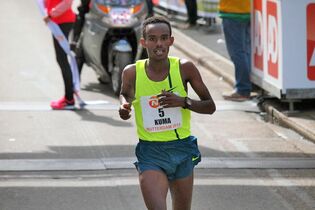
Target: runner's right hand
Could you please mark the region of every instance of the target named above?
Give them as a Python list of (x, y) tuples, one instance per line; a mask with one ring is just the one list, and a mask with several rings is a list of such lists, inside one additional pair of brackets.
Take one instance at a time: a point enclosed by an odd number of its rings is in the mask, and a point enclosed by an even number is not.
[(124, 120), (128, 120), (131, 116), (130, 111), (131, 113), (131, 104), (129, 103), (125, 103), (121, 105), (119, 111), (120, 118)]

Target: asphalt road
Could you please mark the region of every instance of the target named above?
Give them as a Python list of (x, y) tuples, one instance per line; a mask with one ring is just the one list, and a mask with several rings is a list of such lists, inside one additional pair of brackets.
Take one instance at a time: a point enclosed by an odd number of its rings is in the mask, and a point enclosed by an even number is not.
[[(63, 94), (63, 86), (60, 71), (55, 61), (51, 35), (41, 19), (35, 2), (31, 0), (13, 0), (2, 2), (0, 10), (0, 43), (0, 157), (0, 210), (84, 210), (88, 209), (99, 210), (111, 209), (120, 210), (128, 209), (133, 210), (145, 209), (138, 186), (137, 173), (132, 164), (134, 157), (134, 147), (137, 142), (134, 121), (121, 121), (117, 115), (118, 101), (108, 86), (99, 84), (92, 69), (84, 67), (82, 78), (82, 98), (91, 103), (100, 103), (88, 106), (86, 110), (68, 111), (53, 111), (49, 109), (49, 101), (58, 98)], [(192, 132), (197, 136), (204, 161), (198, 167), (195, 174), (195, 184), (192, 210), (242, 210), (246, 209), (255, 210), (265, 209), (282, 210), (304, 209), (310, 210), (315, 208), (315, 188), (314, 167), (310, 163), (314, 162), (315, 154), (315, 145), (294, 132), (268, 123), (263, 120), (255, 102), (237, 104), (223, 101), (221, 92), (231, 89), (229, 85), (196, 63), (218, 107), (217, 112), (211, 116), (192, 114)], [(183, 53), (173, 47), (170, 54), (181, 57), (186, 57)], [(190, 96), (196, 98), (195, 94), (190, 90)], [(170, 207), (170, 197), (168, 203)]]

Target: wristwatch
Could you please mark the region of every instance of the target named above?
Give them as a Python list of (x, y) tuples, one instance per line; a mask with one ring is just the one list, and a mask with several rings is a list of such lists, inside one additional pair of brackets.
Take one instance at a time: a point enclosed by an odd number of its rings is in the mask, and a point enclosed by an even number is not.
[(189, 97), (185, 97), (184, 106), (183, 108), (186, 109), (190, 109), (192, 105), (192, 101)]

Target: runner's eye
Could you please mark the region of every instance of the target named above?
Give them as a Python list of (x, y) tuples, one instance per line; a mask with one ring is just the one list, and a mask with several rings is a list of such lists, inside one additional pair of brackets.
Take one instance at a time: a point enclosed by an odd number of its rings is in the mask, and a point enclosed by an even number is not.
[(168, 36), (162, 36), (161, 39), (162, 41), (166, 41), (168, 38)]
[(152, 42), (155, 42), (156, 40), (156, 38), (154, 37), (148, 37), (148, 40)]

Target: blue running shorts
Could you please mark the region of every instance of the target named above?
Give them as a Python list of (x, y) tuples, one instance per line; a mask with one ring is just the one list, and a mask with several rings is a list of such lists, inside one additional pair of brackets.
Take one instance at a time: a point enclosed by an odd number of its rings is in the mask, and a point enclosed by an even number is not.
[(134, 163), (139, 173), (141, 173), (147, 170), (154, 170), (163, 171), (167, 176), (170, 181), (183, 178), (191, 175), (195, 166), (201, 161), (201, 155), (197, 143), (197, 138), (193, 136), (190, 136), (184, 139), (165, 142), (153, 142), (140, 140), (136, 147), (136, 151), (135, 151), (138, 161)]

